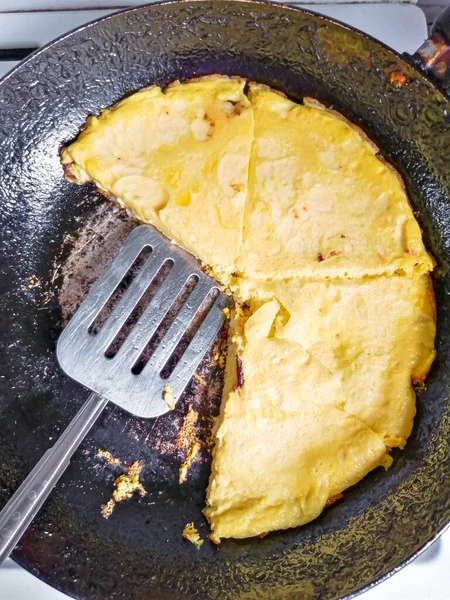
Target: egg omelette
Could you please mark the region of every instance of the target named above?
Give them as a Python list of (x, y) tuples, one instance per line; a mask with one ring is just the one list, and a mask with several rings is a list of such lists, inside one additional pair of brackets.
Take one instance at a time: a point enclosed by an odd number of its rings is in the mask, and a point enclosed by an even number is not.
[(390, 467), (392, 447), (403, 448), (411, 431), (415, 410), (414, 384), (424, 380), (434, 358), (435, 306), (429, 271), (433, 268), (399, 176), (362, 132), (338, 114), (307, 98), (301, 106), (264, 86), (222, 76), (213, 76), (167, 87), (143, 89), (89, 120), (79, 137), (61, 152), (66, 177), (77, 183), (94, 182), (99, 190), (144, 222), (149, 222), (197, 257), (234, 296), (223, 397), (205, 509), (215, 543), (226, 537), (243, 538), (305, 524), (318, 516), (327, 503), (378, 466)]
[[(283, 312), (278, 301), (274, 300), (263, 304), (246, 320), (238, 350), (244, 376), (243, 387), (234, 385), (225, 402), (217, 437), (205, 513), (213, 528), (212, 539), (217, 542), (223, 537), (242, 537), (260, 535), (272, 529), (283, 529), (304, 524), (318, 516), (329, 499), (360, 480), (370, 470), (381, 465), (388, 467), (391, 461), (383, 440), (360, 419), (344, 410), (345, 394), (338, 377), (299, 344), (284, 337)], [(228, 364), (232, 370), (236, 361), (230, 360)], [(234, 376), (228, 371), (228, 381)]]
[(234, 270), (240, 246), (248, 176), (248, 161), (253, 133), (253, 111), (243, 90), (245, 82), (239, 79), (215, 78), (170, 86), (163, 92), (156, 86), (144, 89), (124, 99), (111, 109), (102, 112), (99, 117), (91, 116), (76, 142), (65, 149), (62, 158), (68, 175), (78, 182), (94, 181), (101, 191), (129, 210), (141, 221), (153, 224), (168, 237), (195, 255), (205, 264), (211, 266), (222, 281)]
[(379, 157), (376, 147), (356, 128), (339, 115), (326, 109), (317, 102), (305, 99), (305, 105), (298, 105), (263, 86), (252, 84), (249, 92), (255, 123), (250, 167), (243, 242), (238, 266), (249, 276), (266, 279), (268, 273), (277, 278), (300, 276), (346, 276), (376, 275), (401, 270), (408, 274), (413, 272), (424, 273), (431, 269), (432, 263), (423, 245), (420, 229), (410, 207), (401, 180), (394, 170)]

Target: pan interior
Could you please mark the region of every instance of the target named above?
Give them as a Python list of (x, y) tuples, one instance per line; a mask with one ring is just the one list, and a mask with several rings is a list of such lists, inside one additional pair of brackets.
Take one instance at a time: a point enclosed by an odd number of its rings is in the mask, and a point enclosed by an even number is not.
[[(55, 342), (64, 323), (134, 224), (129, 218), (97, 195), (93, 189), (75, 187), (63, 179), (58, 149), (74, 137), (87, 116), (146, 85), (219, 72), (269, 84), (299, 102), (305, 94), (335, 108), (366, 131), (404, 176), (427, 246), (438, 261), (434, 279), (438, 316), (437, 359), (418, 399), (416, 425), (405, 450), (394, 455), (394, 465), (387, 474), (379, 469), (346, 493), (344, 501), (331, 507), (317, 520), (301, 529), (272, 534), (261, 540), (226, 541), (218, 549), (206, 541), (199, 551), (180, 537), (186, 523), (193, 521), (204, 539), (209, 530), (201, 515), (210, 459), (205, 449), (183, 485), (178, 484), (179, 467), (185, 456), (182, 442), (176, 443), (179, 429), (189, 410), (198, 412), (196, 434), (206, 441), (218, 404), (222, 382), (221, 364), (213, 350), (174, 413), (151, 422), (132, 418), (117, 408), (108, 408), (84, 443), (63, 478), (14, 553), (14, 558), (40, 577), (69, 594), (80, 598), (187, 598), (196, 595), (202, 598), (334, 598), (349, 594), (395, 568), (435, 534), (449, 518), (450, 471), (449, 372), (449, 274), (449, 218), (450, 104), (436, 89), (395, 54), (371, 40), (316, 15), (272, 5), (223, 0), (219, 3), (207, 1), (155, 5), (127, 11), (71, 34), (29, 59), (0, 85), (1, 124), (0, 199), (0, 272), (1, 353), (0, 358), (0, 505), (4, 503), (79, 408), (88, 393), (60, 373), (55, 360)], [(114, 480), (122, 471), (96, 457), (101, 448), (129, 464), (138, 459), (144, 464), (141, 480), (148, 494), (119, 505), (109, 520), (102, 519), (99, 506), (110, 499)], [(397, 73), (403, 74), (406, 82), (399, 87)]]

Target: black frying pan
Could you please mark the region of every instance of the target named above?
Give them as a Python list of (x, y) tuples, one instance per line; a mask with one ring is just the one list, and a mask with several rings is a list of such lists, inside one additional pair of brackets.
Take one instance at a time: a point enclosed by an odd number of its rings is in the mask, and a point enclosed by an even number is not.
[[(222, 372), (210, 356), (200, 372), (210, 383), (208, 387), (195, 380), (174, 413), (152, 421), (137, 420), (118, 409), (108, 408), (75, 457), (73, 463), (12, 556), (16, 561), (49, 583), (75, 597), (103, 599), (184, 598), (337, 598), (380, 580), (439, 535), (450, 518), (450, 322), (450, 101), (416, 68), (376, 41), (320, 16), (289, 8), (258, 3), (208, 0), (154, 5), (124, 12), (78, 30), (34, 54), (0, 84), (0, 240), (1, 244), (0, 500), (2, 506), (87, 397), (87, 392), (61, 374), (55, 362), (55, 342), (63, 324), (132, 224), (92, 189), (79, 188), (64, 180), (58, 154), (60, 146), (73, 138), (87, 117), (142, 86), (211, 73), (237, 74), (276, 87), (298, 102), (307, 94), (337, 109), (367, 132), (404, 176), (427, 246), (438, 261), (433, 277), (438, 313), (437, 357), (427, 381), (427, 389), (418, 393), (416, 425), (405, 450), (394, 452), (394, 464), (388, 473), (378, 469), (345, 493), (343, 500), (325, 511), (319, 519), (299, 529), (274, 533), (263, 539), (227, 540), (218, 549), (207, 541), (199, 551), (180, 537), (186, 522), (195, 521), (203, 538), (209, 530), (201, 515), (210, 459), (206, 450), (184, 485), (178, 485), (178, 468), (185, 455), (175, 444), (177, 431), (190, 403), (206, 416), (217, 414)], [(128, 462), (141, 459), (145, 465), (142, 479), (149, 495), (120, 505), (108, 521), (100, 516), (100, 504), (109, 499), (117, 470), (94, 456), (100, 447)], [(445, 70), (443, 47), (436, 33), (433, 43), (436, 51), (428, 65), (441, 77)], [(206, 437), (209, 423), (205, 418), (197, 435)]]

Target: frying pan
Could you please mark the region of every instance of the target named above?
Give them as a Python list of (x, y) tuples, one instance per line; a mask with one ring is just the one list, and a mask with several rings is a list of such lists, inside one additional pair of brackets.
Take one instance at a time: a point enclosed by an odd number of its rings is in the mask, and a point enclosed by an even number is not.
[[(363, 34), (312, 13), (270, 4), (228, 0), (186, 1), (147, 6), (123, 12), (79, 29), (32, 55), (0, 83), (0, 241), (1, 245), (0, 310), (0, 506), (5, 502), (84, 401), (88, 392), (62, 375), (55, 362), (55, 339), (90, 284), (133, 224), (91, 188), (77, 187), (64, 180), (58, 152), (61, 145), (74, 138), (87, 116), (150, 83), (164, 84), (214, 72), (244, 76), (281, 90), (297, 102), (307, 94), (334, 108), (364, 129), (403, 176), (427, 246), (438, 262), (433, 275), (437, 307), (437, 357), (424, 388), (418, 391), (415, 427), (404, 452), (394, 451), (394, 463), (388, 473), (378, 469), (344, 494), (344, 498), (303, 528), (273, 533), (263, 539), (225, 540), (218, 549), (206, 541), (199, 551), (180, 537), (185, 524), (193, 520), (204, 538), (209, 530), (201, 515), (211, 458), (205, 448), (184, 484), (178, 484), (178, 469), (186, 453), (177, 433), (189, 408), (199, 412), (196, 436), (206, 438), (212, 415), (217, 414), (222, 374), (214, 353), (209, 356), (174, 413), (152, 421), (136, 420), (117, 408), (106, 410), (36, 520), (13, 552), (13, 559), (45, 581), (74, 597), (103, 599), (124, 598), (269, 598), (328, 599), (350, 595), (397, 570), (441, 533), (450, 519), (450, 272), (450, 102), (413, 62), (418, 60), (433, 78), (445, 75), (445, 27), (409, 62)], [(148, 495), (119, 505), (108, 521), (102, 518), (99, 506), (110, 498), (114, 479), (121, 470), (95, 456), (101, 447), (125, 462), (143, 461), (142, 481)]]

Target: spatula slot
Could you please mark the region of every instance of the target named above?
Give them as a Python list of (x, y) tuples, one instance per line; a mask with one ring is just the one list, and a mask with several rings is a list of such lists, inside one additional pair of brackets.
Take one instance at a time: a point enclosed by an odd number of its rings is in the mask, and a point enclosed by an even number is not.
[(155, 296), (155, 294), (167, 277), (174, 266), (174, 261), (171, 259), (167, 259), (150, 282), (146, 290), (114, 338), (105, 351), (105, 357), (109, 358), (113, 358), (137, 323), (147, 307)]
[[(68, 375), (131, 413), (144, 418), (156, 417), (167, 412), (169, 408), (163, 399), (164, 385), (170, 385), (175, 404), (223, 325), (223, 310), (230, 305), (230, 299), (221, 293), (217, 284), (201, 270), (196, 259), (171, 243), (149, 226), (143, 225), (134, 229), (103, 274), (92, 287), (89, 293), (60, 336), (57, 347), (58, 362)], [(161, 379), (162, 370), (168, 379)]]
[(89, 334), (96, 335), (100, 330), (109, 316), (113, 312), (119, 301), (126, 291), (131, 285), (152, 253), (152, 247), (147, 245), (140, 252), (111, 295), (104, 307), (103, 307), (90, 326), (88, 330)]
[(168, 379), (177, 366), (195, 335), (202, 325), (211, 309), (216, 301), (220, 293), (218, 288), (213, 287), (205, 297), (199, 308), (196, 311), (188, 326), (185, 329), (180, 339), (165, 362), (160, 368), (160, 377), (163, 379)]
[(174, 323), (182, 308), (188, 301), (197, 285), (199, 281), (199, 276), (193, 273), (188, 279), (184, 286), (180, 291), (173, 304), (157, 329), (131, 369), (132, 373), (136, 375), (140, 374), (158, 347), (164, 349), (165, 346), (164, 339), (170, 327)]

